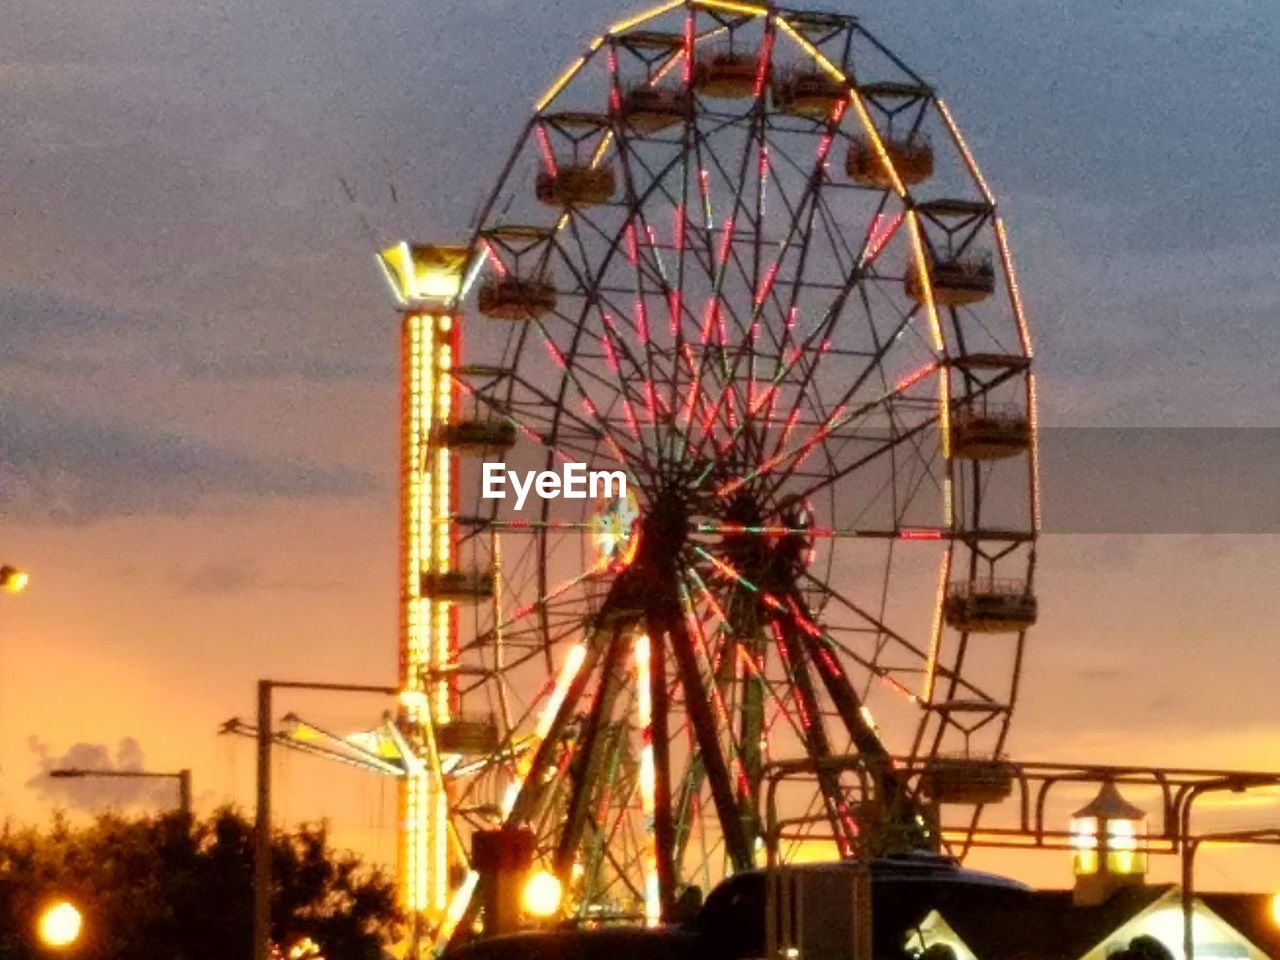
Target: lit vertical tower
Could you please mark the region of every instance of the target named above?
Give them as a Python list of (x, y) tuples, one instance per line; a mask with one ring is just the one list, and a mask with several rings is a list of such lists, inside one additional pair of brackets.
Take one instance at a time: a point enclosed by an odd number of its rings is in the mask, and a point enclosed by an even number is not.
[(444, 434), (457, 400), (452, 370), (457, 358), (459, 338), (458, 301), (463, 289), (467, 262), (466, 247), (399, 244), (381, 252), (379, 259), (401, 310), (401, 392), (399, 620), (399, 674), (402, 730), (419, 760), (401, 781), (399, 873), (403, 904), (412, 921), (414, 950), (422, 943), (425, 927), (441, 923), (448, 905), (450, 866), (448, 804), (437, 736), (457, 712), (457, 693), (449, 668), (455, 658), (455, 609), (451, 596), (457, 589), (452, 526), (453, 466)]

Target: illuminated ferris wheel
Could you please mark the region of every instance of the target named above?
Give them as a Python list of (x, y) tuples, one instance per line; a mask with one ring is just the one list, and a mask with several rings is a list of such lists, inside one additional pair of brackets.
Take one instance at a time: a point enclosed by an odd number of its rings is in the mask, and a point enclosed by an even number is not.
[[(943, 100), (853, 17), (718, 0), (678, 0), (612, 26), (539, 99), (464, 249), (394, 247), (383, 261), (406, 306), (406, 605), (403, 673), (411, 704), (405, 725), (429, 762), (406, 802), (413, 876), (451, 925), (474, 910), (469, 838), (503, 824), (532, 830), (535, 860), (565, 887), (564, 915), (586, 919), (668, 917), (685, 890), (760, 862), (764, 771), (776, 759), (861, 755), (892, 772), (891, 757), (933, 770), (930, 777), (880, 776), (874, 812), (834, 773), (784, 801), (836, 855), (847, 855), (871, 823), (879, 851), (941, 848), (932, 805), (985, 803), (1000, 797), (998, 765), (1015, 703), (1026, 633), (1037, 617), (1033, 580), (1037, 516), (1032, 349), (996, 204)], [(591, 476), (582, 497), (530, 495), (519, 510), (510, 484), (486, 483), (485, 462), (517, 475), (541, 470), (550, 494), (579, 468)]]

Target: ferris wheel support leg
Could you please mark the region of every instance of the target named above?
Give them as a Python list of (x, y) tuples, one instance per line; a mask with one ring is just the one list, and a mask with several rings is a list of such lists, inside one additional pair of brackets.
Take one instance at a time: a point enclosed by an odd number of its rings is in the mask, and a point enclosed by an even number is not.
[[(809, 756), (820, 761), (831, 758), (832, 753), (823, 715), (807, 660), (803, 644), (795, 634), (799, 631), (789, 631), (781, 625), (775, 624), (776, 637), (786, 666), (793, 679), (794, 689), (801, 711), (801, 721), (805, 732), (806, 748)], [(857, 840), (858, 830), (839, 781), (839, 776), (819, 763), (815, 772), (820, 790), (841, 856), (846, 857), (853, 854)]]
[(688, 710), (697, 741), (701, 758), (724, 835), (727, 850), (735, 871), (749, 869), (753, 864), (753, 857), (738, 807), (734, 800), (729, 772), (709, 707), (710, 697), (699, 673), (691, 638), (683, 618), (672, 617), (670, 635)]
[(621, 683), (619, 671), (625, 646), (621, 627), (614, 629), (604, 658), (600, 677), (585, 728), (579, 738), (578, 753), (570, 770), (571, 794), (563, 828), (554, 861), (555, 870), (564, 885), (568, 886), (572, 866), (580, 844), (587, 817), (592, 787), (597, 782), (604, 751), (600, 749), (600, 732), (611, 716)]
[[(741, 675), (736, 681), (737, 693), (740, 698), (739, 738), (743, 770), (747, 783), (747, 794), (742, 803), (742, 816), (750, 819), (752, 841), (762, 835), (760, 820), (764, 759), (761, 745), (764, 729), (764, 714), (765, 684), (757, 669), (743, 669), (740, 661), (735, 664), (730, 657), (726, 657), (726, 670), (737, 669)], [(742, 648), (738, 656), (750, 658), (753, 663), (763, 663), (764, 641), (756, 627), (739, 628), (734, 624)]]
[(892, 771), (890, 754), (877, 732), (866, 719), (858, 696), (838, 660), (825, 645), (822, 638), (809, 635), (797, 629), (794, 633), (795, 641), (804, 647), (809, 658), (815, 665), (824, 687), (859, 753), (866, 761), (878, 794), (886, 826), (903, 829), (893, 831), (911, 836), (919, 832), (916, 819), (917, 806), (907, 794), (901, 779)]
[(651, 722), (654, 771), (654, 820), (653, 827), (657, 858), (656, 868), (661, 919), (671, 918), (676, 900), (675, 841), (675, 829), (671, 798), (669, 706), (665, 651), (667, 640), (662, 619), (651, 611), (646, 618), (649, 632), (650, 680), (652, 713)]

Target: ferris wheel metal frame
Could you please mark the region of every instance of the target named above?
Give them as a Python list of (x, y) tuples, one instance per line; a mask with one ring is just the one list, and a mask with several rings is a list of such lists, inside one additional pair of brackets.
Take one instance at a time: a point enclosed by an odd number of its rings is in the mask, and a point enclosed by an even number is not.
[[(854, 17), (727, 0), (674, 0), (610, 26), (540, 97), (465, 246), (395, 245), (379, 257), (402, 312), (401, 730), (416, 759), (402, 777), (402, 874), (408, 907), (444, 941), (474, 922), (484, 881), (472, 867), (468, 839), (482, 829), (523, 827), (535, 833), (536, 857), (571, 893), (566, 913), (583, 920), (670, 918), (688, 884), (757, 863), (762, 770), (780, 749), (818, 758), (857, 752), (879, 772), (869, 799), (836, 776), (817, 776), (812, 796), (791, 801), (821, 812), (838, 855), (873, 850), (941, 848), (934, 808), (950, 802), (980, 811), (1011, 788), (1002, 758), (1036, 601), (1032, 584), (1039, 519), (1032, 350), (1005, 231), (992, 194), (943, 100)], [(475, 460), (524, 452), (534, 466), (581, 462), (623, 472), (631, 493), (567, 506), (544, 498), (534, 520), (476, 495)], [(868, 707), (885, 690), (899, 714), (894, 751)], [(909, 549), (932, 550), (933, 574), (910, 568)], [(867, 555), (886, 557), (879, 575), (866, 575)], [(482, 321), (462, 318), (472, 291)], [(907, 766), (923, 775), (897, 776), (894, 754)], [(913, 630), (889, 622), (906, 610)]]

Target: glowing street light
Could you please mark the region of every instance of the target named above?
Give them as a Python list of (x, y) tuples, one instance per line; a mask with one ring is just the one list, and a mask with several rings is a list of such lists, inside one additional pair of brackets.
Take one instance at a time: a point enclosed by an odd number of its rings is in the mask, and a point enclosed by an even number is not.
[(522, 906), (525, 913), (535, 918), (547, 918), (556, 914), (560, 907), (563, 892), (560, 880), (552, 873), (546, 870), (538, 870), (530, 875), (525, 884), (522, 896)]
[(37, 926), (37, 933), (42, 944), (53, 949), (65, 949), (73, 945), (78, 939), (81, 932), (83, 919), (80, 910), (68, 900), (61, 900), (49, 905), (40, 915)]
[(22, 592), (29, 582), (29, 573), (8, 564), (0, 566), (0, 588), (10, 593), (16, 594)]
[(1270, 903), (1270, 914), (1273, 924), (1280, 927), (1280, 892), (1276, 892), (1272, 897)]

